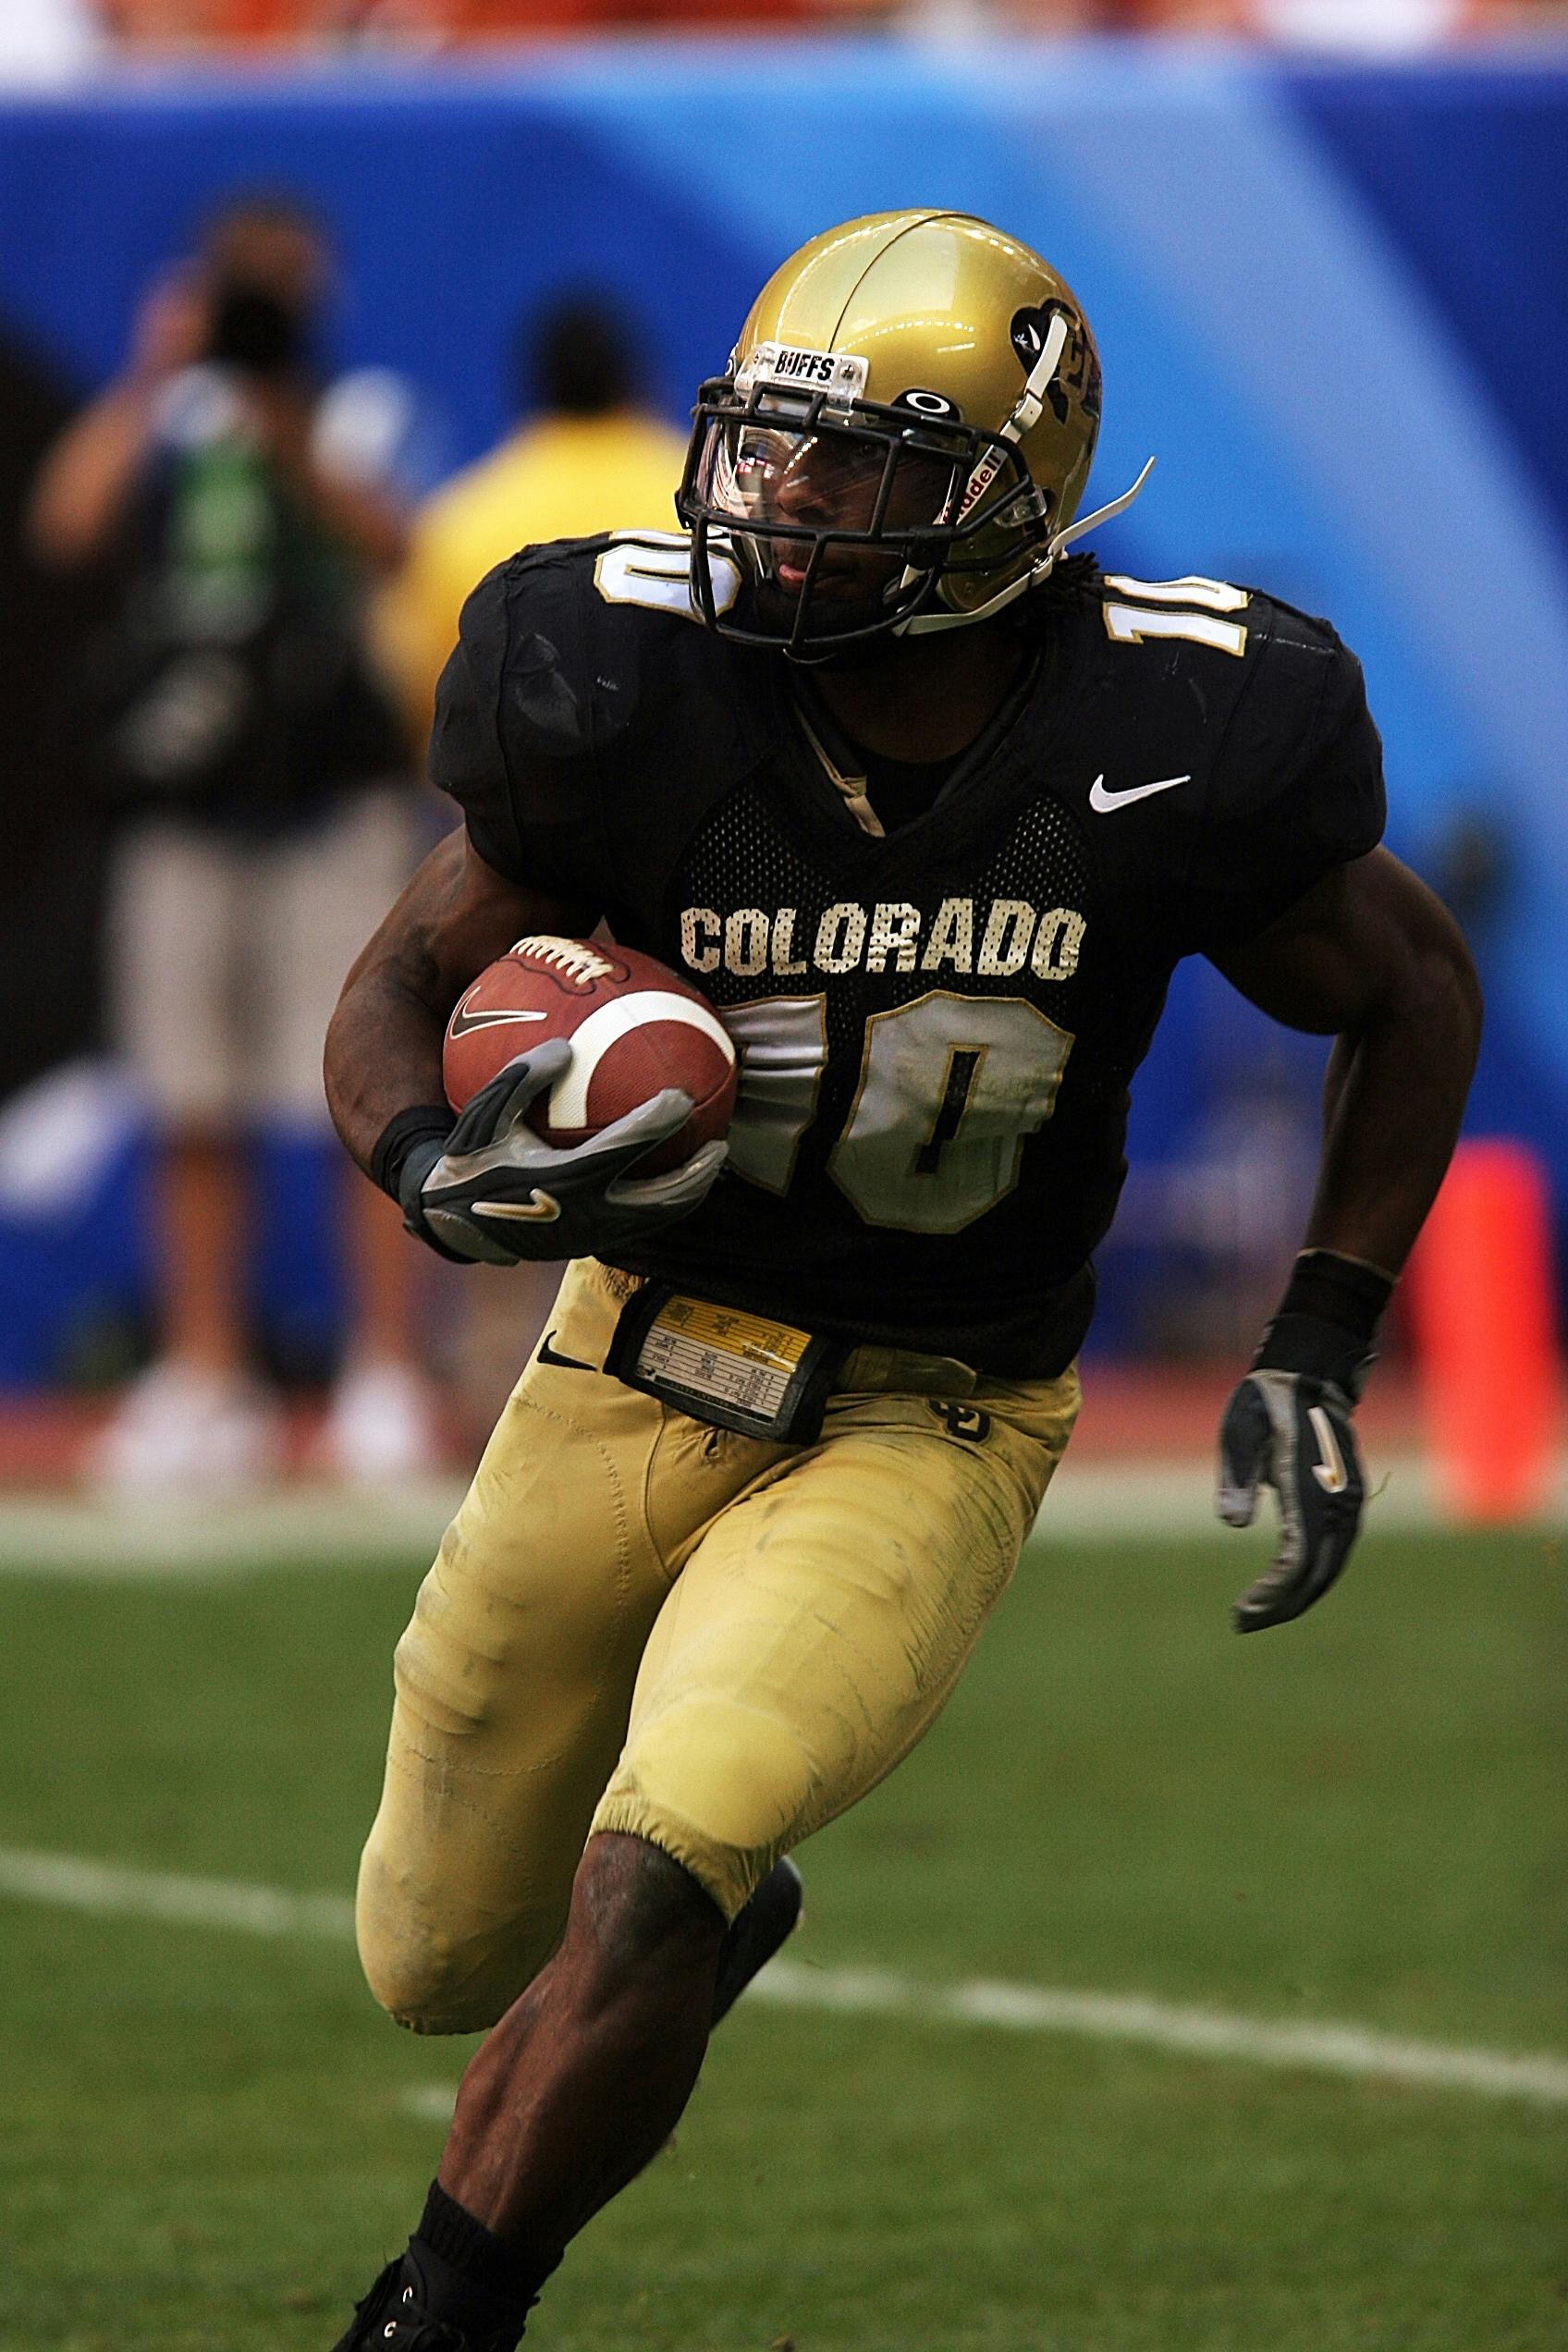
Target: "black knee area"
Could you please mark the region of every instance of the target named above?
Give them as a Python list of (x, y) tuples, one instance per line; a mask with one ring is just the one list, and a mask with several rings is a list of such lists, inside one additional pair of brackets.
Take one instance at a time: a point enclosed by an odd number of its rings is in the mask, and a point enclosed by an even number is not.
[(573, 1928), (592, 1939), (606, 1975), (621, 1983), (671, 1971), (716, 1966), (727, 1925), (717, 1905), (692, 1875), (651, 1841), (620, 1832), (605, 1832), (591, 1838), (579, 1870), (573, 1901)]

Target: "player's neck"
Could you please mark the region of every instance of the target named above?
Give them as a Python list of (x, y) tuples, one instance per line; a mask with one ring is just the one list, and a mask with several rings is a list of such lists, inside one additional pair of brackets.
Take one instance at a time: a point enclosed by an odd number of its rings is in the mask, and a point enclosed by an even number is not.
[(873, 658), (851, 665), (826, 665), (810, 672), (811, 688), (846, 734), (863, 750), (893, 760), (925, 763), (958, 757), (982, 734), (1017, 685), (1028, 658), (1028, 646), (1009, 619), (998, 619), (970, 628), (916, 638), (888, 640)]

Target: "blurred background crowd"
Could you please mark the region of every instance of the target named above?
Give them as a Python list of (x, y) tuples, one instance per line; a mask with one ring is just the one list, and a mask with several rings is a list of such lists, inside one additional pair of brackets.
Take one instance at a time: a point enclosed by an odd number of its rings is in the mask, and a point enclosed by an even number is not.
[[(6, 0), (1, 25), (0, 294), (0, 1473), (80, 1468), (123, 1490), (248, 1483), (289, 1464), (374, 1483), (426, 1471), (484, 1427), (549, 1300), (517, 1278), (427, 1263), (325, 1133), (320, 1036), (345, 968), (447, 816), (419, 779), (434, 688), (467, 588), (520, 543), (612, 527), (669, 527), (692, 388), (719, 364), (756, 284), (821, 222), (913, 198), (991, 214), (1060, 262), (1099, 332), (1109, 387), (1101, 479), (1120, 484), (1157, 449), (1155, 488), (1102, 549), (1120, 570), (1255, 580), (1334, 621), (1363, 656), (1389, 753), (1393, 843), (1456, 907), (1479, 954), (1491, 1015), (1470, 1132), (1513, 1149), (1501, 1281), (1549, 1328), (1551, 1248), (1568, 1217), (1568, 494), (1556, 386), (1568, 350), (1568, 48), (1549, 37), (1557, 8), (1469, 0), (1280, 0), (1068, 6), (1046, 0)], [(1234, 1361), (1275, 1293), (1312, 1182), (1320, 1047), (1269, 1028), (1204, 969), (1185, 968), (1136, 1099), (1124, 1211), (1102, 1266), (1101, 1358), (1158, 1366)], [(680, 26), (775, 35), (748, 45), (619, 38)], [(1247, 36), (1191, 50), (1121, 36), (1154, 30)], [(970, 47), (841, 36), (900, 31), (974, 35)], [(1293, 48), (1434, 55), (1299, 59)]]
[(426, 50), (553, 34), (603, 31), (888, 30), (945, 33), (1091, 34), (1160, 31), (1241, 36), (1268, 42), (1376, 51), (1411, 48), (1541, 28), (1568, 20), (1565, 0), (7, 0), (0, 58), (43, 70), (70, 67), (104, 52), (373, 44)]

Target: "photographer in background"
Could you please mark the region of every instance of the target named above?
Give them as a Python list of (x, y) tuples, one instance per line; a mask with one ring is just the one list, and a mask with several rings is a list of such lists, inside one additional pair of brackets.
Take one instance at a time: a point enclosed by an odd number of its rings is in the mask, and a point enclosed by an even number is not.
[[(142, 303), (126, 371), (67, 428), (41, 468), (30, 521), (37, 554), (59, 568), (101, 568), (116, 580), (116, 619), (97, 647), (85, 698), (97, 766), (124, 819), (111, 874), (107, 963), (110, 1020), (157, 1122), (156, 1258), (161, 1354), (123, 1399), (104, 1439), (98, 1470), (115, 1487), (221, 1491), (268, 1474), (278, 1459), (278, 1415), (250, 1369), (246, 1306), (251, 1232), (246, 1146), (261, 1124), (325, 1125), (320, 1045), (344, 967), (411, 861), (411, 802), (397, 710), (365, 648), (362, 610), (374, 581), (401, 560), (407, 526), (391, 472), (410, 404), (395, 380), (374, 372), (324, 384), (312, 350), (330, 267), (322, 230), (299, 206), (270, 197), (233, 202), (209, 222), (196, 258), (162, 277)], [(328, 1467), (370, 1481), (427, 1468), (434, 1452), (433, 1413), (412, 1344), (412, 1248), (374, 1189), (355, 1181), (344, 1206), (351, 1329), (325, 1436)]]

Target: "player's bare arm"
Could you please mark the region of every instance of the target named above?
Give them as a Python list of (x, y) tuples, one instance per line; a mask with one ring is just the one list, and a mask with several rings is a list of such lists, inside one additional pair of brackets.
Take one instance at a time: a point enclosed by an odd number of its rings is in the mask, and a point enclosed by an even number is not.
[(1452, 1155), (1479, 1042), (1482, 1005), (1474, 964), (1455, 923), (1430, 889), (1387, 851), (1381, 849), (1330, 873), (1277, 924), (1219, 965), (1243, 994), (1282, 1024), (1335, 1037), (1325, 1084), (1324, 1158), (1303, 1246), (1354, 1258), (1391, 1277), (1403, 1268)]
[(1234, 1620), (1241, 1632), (1287, 1622), (1303, 1613), (1336, 1581), (1357, 1534), (1365, 1488), (1351, 1417), (1372, 1357), (1375, 1327), (1434, 1198), (1453, 1148), (1480, 1037), (1480, 996), (1473, 962), (1453, 922), (1429, 889), (1382, 849), (1329, 871), (1290, 912), (1240, 951), (1217, 961), (1248, 998), (1290, 1027), (1335, 1036), (1326, 1082), (1323, 1158), (1303, 1248), (1279, 1312), (1266, 1330), (1251, 1372), (1231, 1396), (1220, 1429), (1219, 1514), (1234, 1525), (1251, 1522), (1261, 1483), (1276, 1491), (1281, 1544), (1270, 1568), (1238, 1602)]
[(410, 1109), (442, 1104), (442, 1035), (453, 1004), (474, 975), (524, 933), (591, 930), (596, 916), (509, 880), (487, 866), (459, 826), (427, 856), (351, 968), (327, 1035), (324, 1069), (328, 1103), (340, 1137), (361, 1169), (369, 1172), (376, 1145), (394, 1118)]

